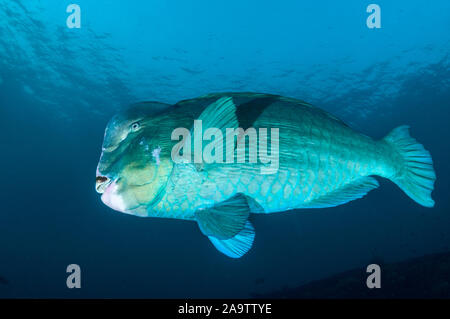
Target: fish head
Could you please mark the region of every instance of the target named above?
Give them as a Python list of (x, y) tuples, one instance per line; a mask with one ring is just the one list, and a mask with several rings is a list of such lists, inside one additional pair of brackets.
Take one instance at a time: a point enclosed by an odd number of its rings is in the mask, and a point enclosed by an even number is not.
[(173, 165), (170, 156), (170, 149), (161, 139), (161, 129), (159, 114), (165, 111), (166, 104), (146, 102), (133, 105), (112, 118), (106, 127), (102, 150), (96, 173), (96, 191), (100, 194), (103, 203), (113, 209), (120, 212), (140, 216), (148, 216), (147, 207), (156, 202), (161, 194), (171, 173)]

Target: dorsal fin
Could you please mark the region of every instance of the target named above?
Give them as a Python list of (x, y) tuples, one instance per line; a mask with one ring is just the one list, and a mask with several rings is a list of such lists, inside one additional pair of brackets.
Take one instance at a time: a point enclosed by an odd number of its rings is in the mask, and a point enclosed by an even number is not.
[(277, 101), (278, 97), (274, 95), (266, 95), (268, 96), (257, 97), (245, 103), (239, 105), (236, 111), (237, 121), (238, 119), (239, 126), (245, 130), (250, 127), (254, 126), (254, 123), (267, 107)]
[[(190, 141), (186, 140), (184, 144), (179, 146), (185, 151), (191, 153), (193, 149), (194, 154), (184, 154), (183, 156), (191, 159), (191, 163), (195, 163), (196, 170), (200, 170), (204, 167), (203, 149), (207, 146), (209, 150), (223, 151), (224, 142), (231, 141), (233, 136), (227, 137), (228, 132), (227, 128), (234, 128), (238, 127), (238, 123), (236, 115), (236, 107), (231, 97), (222, 97), (206, 107), (195, 122), (190, 131), (191, 137)], [(203, 143), (203, 139), (205, 135), (211, 133), (211, 131), (214, 138), (211, 142)], [(197, 145), (202, 145), (201, 154), (198, 153)], [(205, 159), (206, 163), (211, 163), (209, 156), (208, 159)], [(223, 158), (227, 158), (223, 152)]]

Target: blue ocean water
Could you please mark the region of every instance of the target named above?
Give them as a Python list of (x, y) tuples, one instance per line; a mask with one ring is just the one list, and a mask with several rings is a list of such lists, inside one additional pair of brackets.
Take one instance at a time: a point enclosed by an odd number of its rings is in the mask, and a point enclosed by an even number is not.
[[(381, 29), (369, 29), (366, 24), (368, 2), (362, 1), (213, 1), (96, 0), (51, 1), (0, 0), (0, 206), (0, 297), (148, 297), (152, 298), (243, 297), (294, 286), (367, 264), (376, 258), (390, 263), (450, 249), (449, 148), (450, 128), (450, 1), (441, 0), (428, 3), (417, 0), (376, 0), (381, 9)], [(94, 189), (96, 168), (106, 123), (121, 107), (141, 100), (155, 100), (167, 103), (220, 91), (249, 91), (279, 94), (305, 100), (334, 114), (359, 131), (379, 139), (394, 127), (404, 124), (411, 125), (411, 134), (431, 152), (437, 176), (434, 193), (435, 207), (429, 210), (416, 204), (391, 182), (380, 179), (381, 186), (364, 198), (339, 207), (254, 216), (256, 238), (252, 250), (241, 259), (230, 259), (216, 251), (193, 222), (165, 219), (144, 219), (118, 213), (103, 205)], [(66, 266), (77, 263), (82, 269), (82, 289), (67, 289)], [(68, 29), (66, 8), (72, 2), (81, 7), (81, 28)]]

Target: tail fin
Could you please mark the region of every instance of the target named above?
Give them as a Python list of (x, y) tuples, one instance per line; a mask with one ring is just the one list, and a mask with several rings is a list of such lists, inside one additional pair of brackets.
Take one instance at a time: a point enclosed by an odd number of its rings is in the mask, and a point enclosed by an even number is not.
[(430, 197), (433, 190), (436, 177), (431, 156), (427, 150), (413, 138), (409, 134), (409, 126), (404, 125), (393, 129), (383, 140), (391, 145), (401, 156), (403, 163), (395, 177), (391, 179), (411, 198), (418, 203), (426, 207), (434, 207), (434, 200)]

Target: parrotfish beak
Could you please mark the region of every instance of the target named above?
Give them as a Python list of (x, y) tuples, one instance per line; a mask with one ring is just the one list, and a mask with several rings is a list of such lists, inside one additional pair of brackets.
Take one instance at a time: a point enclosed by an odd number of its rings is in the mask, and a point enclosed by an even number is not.
[(96, 190), (99, 194), (103, 194), (106, 188), (111, 184), (112, 180), (107, 177), (103, 176), (97, 176), (96, 179), (96, 187), (95, 185)]
[(121, 196), (117, 192), (118, 186), (116, 183), (116, 181), (109, 178), (100, 174), (97, 169), (96, 183), (95, 188), (98, 194), (102, 194), (101, 199), (104, 204), (117, 211), (121, 212), (126, 213), (126, 208), (123, 200)]

